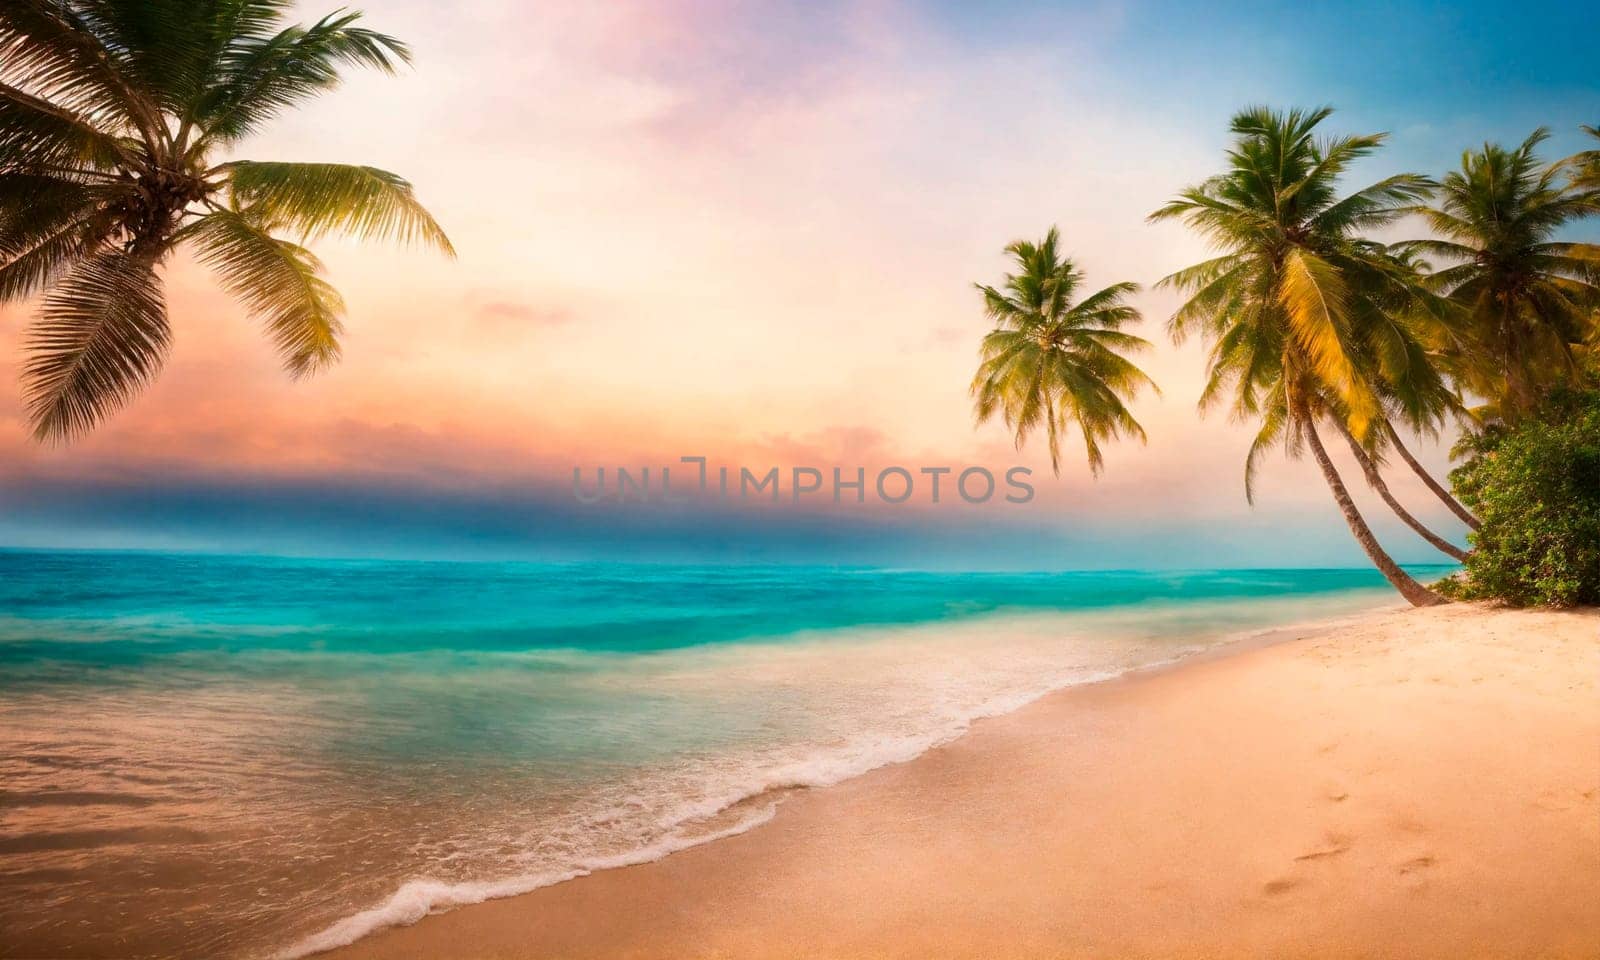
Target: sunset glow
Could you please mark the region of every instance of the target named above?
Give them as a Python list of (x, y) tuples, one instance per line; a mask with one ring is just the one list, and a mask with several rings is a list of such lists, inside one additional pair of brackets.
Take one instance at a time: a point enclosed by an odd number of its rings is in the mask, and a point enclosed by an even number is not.
[[(1229, 29), (1149, 5), (1109, 3), (1055, 13), (1018, 9), (1009, 28), (972, 23), (959, 9), (883, 2), (869, 5), (620, 4), (479, 2), (449, 6), (397, 0), (369, 5), (371, 21), (413, 41), (417, 64), (398, 79), (361, 75), (239, 148), (240, 156), (366, 162), (402, 172), (452, 236), (460, 256), (333, 240), (316, 246), (350, 305), (343, 362), (309, 382), (290, 382), (243, 311), (196, 264), (181, 258), (167, 273), (176, 347), (162, 379), (97, 432), (67, 448), (41, 448), (27, 439), (16, 376), (0, 377), (0, 535), (13, 542), (127, 545), (141, 542), (358, 553), (377, 548), (356, 530), (316, 532), (316, 489), (469, 501), (485, 492), (565, 515), (559, 545), (530, 530), (495, 545), (496, 552), (583, 551), (587, 521), (568, 493), (573, 466), (639, 466), (698, 456), (754, 469), (939, 464), (1031, 467), (1040, 484), (1033, 504), (983, 522), (1036, 530), (1068, 564), (1093, 562), (1094, 530), (1134, 516), (1159, 535), (1123, 560), (1160, 562), (1165, 544), (1218, 540), (1233, 562), (1329, 563), (1356, 558), (1308, 465), (1272, 459), (1257, 510), (1247, 509), (1239, 482), (1248, 434), (1219, 415), (1197, 418), (1202, 347), (1173, 347), (1162, 332), (1177, 297), (1147, 290), (1136, 298), (1156, 350), (1142, 361), (1164, 391), (1136, 405), (1151, 441), (1110, 447), (1105, 478), (1093, 483), (1077, 457), (1052, 481), (1041, 443), (1016, 451), (1000, 424), (973, 427), (967, 387), (984, 323), (972, 282), (998, 280), (1004, 243), (1056, 225), (1091, 285), (1153, 280), (1206, 254), (1202, 243), (1176, 225), (1147, 226), (1143, 218), (1178, 188), (1205, 175), (1237, 103), (1333, 101), (1337, 130), (1391, 130), (1391, 144), (1365, 174), (1446, 167), (1473, 134), (1518, 139), (1536, 123), (1582, 119), (1576, 60), (1551, 58), (1537, 101), (1502, 96), (1487, 116), (1461, 77), (1414, 77), (1389, 52), (1402, 44), (1469, 40), (1468, 54), (1501, 64), (1516, 37), (1479, 18), (1407, 14), (1370, 46), (1233, 63), (1209, 54), (1205, 37)], [(158, 501), (201, 486), (218, 496), (215, 522), (164, 520)], [(257, 514), (269, 490), (306, 492), (279, 519), (305, 535), (262, 537)], [(870, 505), (853, 511), (929, 530), (975, 521), (959, 512), (896, 511)], [(29, 309), (0, 312), (0, 350), (16, 358)], [(751, 520), (740, 542), (760, 542), (764, 524)]]

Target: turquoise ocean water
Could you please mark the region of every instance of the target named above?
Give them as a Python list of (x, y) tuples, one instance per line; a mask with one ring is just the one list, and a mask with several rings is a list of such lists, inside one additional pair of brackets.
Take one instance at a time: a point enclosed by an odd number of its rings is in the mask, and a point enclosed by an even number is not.
[(1013, 709), (1051, 690), (1180, 657), (1253, 631), (1394, 605), (1397, 599), (1372, 570), (1310, 570), (965, 574), (842, 568), (336, 561), (218, 556), (0, 551), (0, 921), (6, 956), (297, 957), (456, 905), (528, 890), (597, 869), (645, 860), (763, 823), (790, 790), (832, 783), (956, 737), (976, 718)]

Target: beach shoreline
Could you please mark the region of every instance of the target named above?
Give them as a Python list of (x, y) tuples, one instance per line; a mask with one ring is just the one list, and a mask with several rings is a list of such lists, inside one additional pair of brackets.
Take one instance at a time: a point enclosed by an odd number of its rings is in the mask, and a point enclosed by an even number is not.
[[(786, 800), (799, 793), (833, 787), (882, 768), (907, 763), (969, 734), (976, 726), (1026, 708), (1040, 699), (1078, 686), (1108, 683), (1173, 669), (1290, 640), (1317, 635), (1383, 611), (1405, 609), (1390, 603), (1375, 603), (1353, 612), (1325, 613), (1305, 620), (1231, 632), (1182, 648), (1163, 659), (1081, 677), (1022, 697), (1004, 696), (979, 708), (953, 731), (919, 737), (913, 752), (897, 758), (879, 757), (866, 766), (843, 773), (758, 789), (741, 795), (703, 817), (683, 823), (689, 829), (685, 835), (594, 860), (585, 865), (572, 864), (558, 872), (508, 877), (472, 883), (446, 883), (423, 877), (408, 879), (389, 897), (289, 945), (274, 956), (276, 960), (298, 960), (349, 945), (385, 929), (413, 924), (422, 918), (489, 901), (522, 896), (595, 873), (649, 863), (693, 847), (745, 833), (771, 821)], [(1029, 623), (1033, 618), (1022, 614), (1021, 619), (998, 622), (1014, 625)], [(904, 744), (890, 753), (903, 752)]]
[(1010, 714), (978, 721), (959, 739), (836, 785), (786, 794), (767, 823), (648, 862), (605, 870), (513, 897), (473, 904), (373, 934), (322, 956), (341, 958), (753, 956), (1233, 956), (1270, 950), (1281, 956), (1593, 956), (1600, 947), (1600, 880), (1600, 614), (1524, 612), (1455, 605), (1430, 611), (1383, 611), (1355, 620), (1269, 631), (1171, 663), (1052, 693)]

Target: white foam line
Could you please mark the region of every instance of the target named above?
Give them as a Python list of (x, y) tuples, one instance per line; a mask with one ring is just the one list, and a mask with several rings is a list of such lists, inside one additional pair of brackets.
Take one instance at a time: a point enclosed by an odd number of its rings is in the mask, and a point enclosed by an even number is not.
[(776, 801), (751, 816), (723, 830), (694, 837), (672, 836), (623, 854), (591, 858), (566, 871), (524, 876), (489, 882), (449, 883), (424, 877), (407, 882), (380, 905), (345, 918), (274, 955), (277, 960), (292, 960), (348, 945), (372, 933), (388, 927), (410, 925), (432, 913), (490, 900), (516, 896), (599, 871), (656, 861), (688, 847), (741, 834), (771, 820), (776, 812)]
[(1350, 614), (1273, 627), (1245, 629), (1218, 637), (1210, 643), (1183, 647), (1172, 656), (1131, 667), (1059, 678), (1043, 687), (993, 698), (964, 717), (948, 722), (941, 730), (923, 736), (888, 738), (874, 749), (850, 756), (819, 757), (778, 767), (749, 783), (719, 795), (681, 805), (660, 825), (669, 833), (660, 839), (624, 853), (584, 859), (568, 869), (480, 882), (448, 882), (426, 877), (407, 881), (383, 903), (345, 918), (273, 955), (274, 960), (293, 960), (345, 946), (384, 928), (414, 924), (428, 915), (471, 904), (525, 894), (599, 871), (652, 862), (687, 848), (742, 834), (771, 820), (776, 814), (777, 800), (727, 828), (693, 836), (680, 833), (682, 826), (718, 815), (747, 800), (783, 790), (831, 786), (879, 768), (910, 761), (967, 733), (975, 721), (1011, 713), (1061, 689), (1114, 679), (1129, 672), (1162, 668), (1205, 650), (1285, 632), (1338, 625), (1391, 608), (1385, 606)]
[(918, 737), (887, 738), (874, 750), (847, 757), (821, 757), (778, 767), (753, 782), (713, 797), (680, 805), (662, 826), (669, 831), (668, 836), (625, 853), (583, 860), (569, 869), (481, 882), (448, 882), (425, 877), (407, 881), (383, 903), (345, 918), (275, 954), (273, 960), (293, 960), (341, 947), (387, 927), (411, 925), (431, 914), (484, 901), (521, 895), (599, 871), (651, 862), (690, 847), (741, 834), (770, 821), (776, 814), (777, 801), (726, 829), (690, 836), (670, 833), (688, 824), (708, 819), (750, 799), (783, 790), (831, 786), (882, 767), (907, 762), (966, 733), (976, 720), (1008, 714), (1058, 689), (1114, 678), (1125, 670), (1081, 674), (1042, 689), (995, 698), (962, 719), (949, 724), (936, 733)]

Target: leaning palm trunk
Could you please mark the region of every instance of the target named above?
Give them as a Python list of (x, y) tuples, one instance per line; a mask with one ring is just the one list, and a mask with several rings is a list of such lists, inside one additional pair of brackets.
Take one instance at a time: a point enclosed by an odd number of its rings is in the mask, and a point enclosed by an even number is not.
[(1328, 485), (1352, 533), (1374, 564), (1403, 597), (1415, 607), (1436, 606), (1446, 601), (1425, 587), (1400, 568), (1383, 549), (1359, 512), (1322, 444), (1311, 418), (1301, 417), (1305, 436)]
[(1390, 440), (1399, 454), (1424, 483), (1451, 511), (1474, 531), (1481, 529), (1481, 522), (1428, 472), (1414, 457), (1404, 444), (1392, 424), (1386, 421), (1384, 424)]
[(1354, 438), (1342, 421), (1335, 417), (1331, 420), (1348, 443), (1353, 456), (1362, 470), (1369, 485), (1402, 521), (1437, 549), (1459, 561), (1466, 561), (1467, 553), (1433, 532), (1406, 510), (1392, 494), (1373, 460)]

